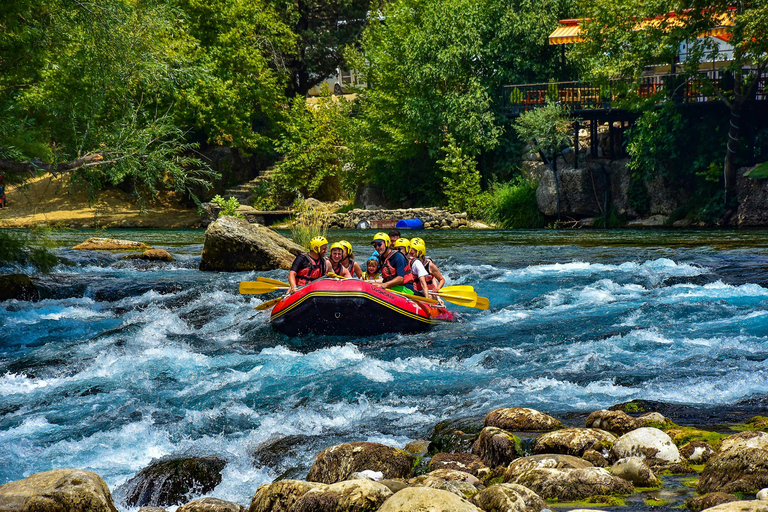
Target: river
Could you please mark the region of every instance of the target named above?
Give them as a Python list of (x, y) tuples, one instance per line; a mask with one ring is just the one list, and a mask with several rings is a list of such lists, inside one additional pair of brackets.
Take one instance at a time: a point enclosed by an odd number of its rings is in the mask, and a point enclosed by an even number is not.
[[(57, 253), (68, 261), (40, 280), (46, 298), (36, 303), (9, 301), (0, 307), (0, 484), (53, 468), (76, 467), (101, 474), (113, 491), (155, 458), (172, 455), (215, 455), (228, 460), (221, 484), (210, 495), (248, 505), (257, 487), (285, 473), (302, 477), (318, 450), (341, 441), (374, 441), (400, 447), (414, 439), (426, 437), (434, 424), (446, 418), (481, 414), (500, 406), (526, 406), (548, 413), (570, 425), (581, 426), (587, 413), (635, 398), (672, 404), (673, 419), (682, 424), (741, 421), (768, 407), (768, 234), (764, 231), (420, 231), (449, 284), (470, 284), (491, 302), (487, 311), (452, 306), (460, 321), (417, 335), (384, 335), (359, 339), (327, 337), (291, 339), (270, 330), (268, 313), (253, 310), (262, 297), (237, 294), (238, 283), (262, 275), (285, 280), (286, 272), (203, 273), (197, 270), (204, 231), (63, 231), (53, 233)], [(139, 240), (173, 253), (176, 263), (150, 264), (119, 260), (119, 255), (68, 249), (92, 235)], [(291, 451), (273, 468), (254, 463), (253, 455), (262, 444), (288, 435), (303, 436), (301, 449)], [(351, 240), (361, 261), (369, 254), (371, 231), (333, 231), (328, 238)]]

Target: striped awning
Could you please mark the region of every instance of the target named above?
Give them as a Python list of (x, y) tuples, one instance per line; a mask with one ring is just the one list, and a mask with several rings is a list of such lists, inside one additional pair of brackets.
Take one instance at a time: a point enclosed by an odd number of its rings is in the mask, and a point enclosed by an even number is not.
[[(580, 24), (587, 20), (581, 19), (567, 19), (558, 21), (558, 27), (550, 34), (548, 39), (550, 45), (557, 45), (583, 42)], [(731, 33), (731, 29), (735, 24), (734, 17), (735, 11), (731, 10), (727, 12), (718, 15), (717, 26), (700, 35), (699, 37), (716, 37), (725, 41), (730, 40)], [(645, 19), (637, 23), (633, 30), (636, 31), (643, 30), (650, 27), (660, 27), (663, 23), (666, 27), (683, 26), (686, 22), (686, 14), (680, 15), (670, 11), (669, 15)]]
[(581, 31), (579, 24), (559, 25), (556, 30), (550, 34), (548, 39), (550, 45), (557, 45), (582, 42)]

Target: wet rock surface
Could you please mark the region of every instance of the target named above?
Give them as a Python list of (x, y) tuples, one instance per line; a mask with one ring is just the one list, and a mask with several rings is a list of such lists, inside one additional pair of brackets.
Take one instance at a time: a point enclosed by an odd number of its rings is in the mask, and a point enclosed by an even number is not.
[(558, 420), (546, 414), (532, 409), (519, 407), (495, 409), (489, 412), (484, 419), (484, 426), (489, 426), (496, 427), (511, 432), (546, 432), (558, 429), (563, 428), (563, 424)]
[(411, 473), (415, 459), (412, 455), (402, 450), (377, 443), (361, 442), (357, 442), (333, 446), (325, 449), (317, 455), (307, 477), (308, 481), (331, 484), (345, 480), (353, 473), (368, 470), (381, 472), (384, 478), (407, 478)]
[(0, 512), (117, 512), (110, 491), (103, 479), (95, 473), (73, 469), (57, 469), (49, 471), (37, 473), (21, 480), (10, 482), (0, 486)]

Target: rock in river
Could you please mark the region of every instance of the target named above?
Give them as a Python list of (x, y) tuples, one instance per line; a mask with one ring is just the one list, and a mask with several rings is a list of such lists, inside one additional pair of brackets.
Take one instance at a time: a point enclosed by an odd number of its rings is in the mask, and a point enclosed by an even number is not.
[(484, 422), (484, 426), (488, 426), (497, 427), (512, 432), (544, 432), (563, 428), (563, 424), (558, 420), (548, 415), (532, 409), (519, 407), (503, 408), (492, 410), (486, 416)]
[(141, 242), (126, 240), (103, 238), (97, 237), (87, 239), (87, 240), (73, 247), (76, 250), (88, 250), (131, 251), (142, 251), (151, 249), (153, 248)]
[(39, 299), (39, 294), (37, 288), (34, 284), (29, 276), (22, 274), (10, 274), (0, 276), (0, 302), (7, 300), (14, 299), (22, 301), (28, 301), (37, 302)]
[(201, 257), (200, 270), (217, 271), (238, 271), (282, 269), (289, 270), (296, 256), (304, 251), (299, 245), (270, 229), (258, 224), (251, 224), (246, 220), (228, 216), (221, 216), (206, 229), (204, 246)]
[(6, 483), (0, 487), (0, 511), (7, 512), (59, 512), (63, 511), (84, 512), (117, 512), (108, 487), (101, 477), (92, 472), (73, 469), (57, 469), (50, 471), (34, 474), (22, 480)]
[(350, 477), (353, 473), (368, 470), (382, 472), (384, 478), (405, 478), (409, 476), (412, 470), (415, 458), (405, 451), (377, 443), (363, 442), (355, 442), (332, 446), (321, 451), (317, 456), (307, 476), (307, 481), (331, 484), (345, 480)]

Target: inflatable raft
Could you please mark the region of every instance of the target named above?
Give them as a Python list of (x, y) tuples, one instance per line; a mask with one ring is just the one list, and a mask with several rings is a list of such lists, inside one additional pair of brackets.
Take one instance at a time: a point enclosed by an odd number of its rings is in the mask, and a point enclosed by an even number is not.
[(405, 296), (387, 291), (363, 280), (323, 278), (308, 284), (275, 305), (271, 314), (271, 323), (274, 329), (289, 336), (299, 336), (307, 334), (338, 335), (356, 335), (363, 336), (394, 332), (412, 333), (426, 331), (436, 325), (453, 321), (453, 314), (445, 308), (409, 299)]

